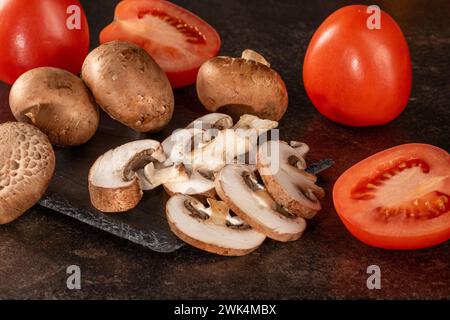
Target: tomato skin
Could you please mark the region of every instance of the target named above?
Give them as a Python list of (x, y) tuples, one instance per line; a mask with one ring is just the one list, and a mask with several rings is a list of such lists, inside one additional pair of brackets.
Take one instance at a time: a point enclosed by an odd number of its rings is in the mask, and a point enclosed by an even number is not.
[[(89, 50), (89, 29), (86, 17), (79, 1), (75, 0), (42, 0), (38, 1), (20, 0), (0, 0), (0, 43), (2, 43), (2, 53), (0, 57), (0, 80), (11, 84), (23, 73), (36, 67), (49, 66), (62, 68), (76, 74), (80, 72), (82, 64)], [(66, 11), (70, 5), (77, 5), (81, 10), (81, 29), (69, 30), (66, 25), (66, 21), (72, 15)]]
[[(393, 220), (380, 225), (374, 218), (373, 206), (369, 202), (352, 199), (351, 192), (359, 180), (363, 180), (377, 172), (382, 172), (397, 159), (420, 158), (426, 161), (430, 166), (430, 181), (438, 177), (442, 178), (441, 183), (437, 185), (438, 191), (448, 195), (450, 188), (450, 155), (444, 150), (437, 147), (425, 144), (412, 143), (398, 146), (380, 152), (361, 161), (350, 168), (341, 175), (336, 182), (333, 189), (333, 200), (336, 211), (344, 224), (351, 234), (361, 241), (369, 245), (382, 248), (403, 250), (418, 249), (437, 245), (450, 239), (450, 211), (447, 211), (439, 216), (429, 219), (406, 221), (408, 220)], [(414, 187), (407, 185), (399, 186), (405, 188)]]
[[(215, 29), (202, 19), (189, 11), (168, 1), (162, 0), (123, 0), (116, 5), (115, 14), (115, 20), (101, 31), (99, 38), (101, 44), (109, 41), (118, 40), (131, 42), (145, 49), (166, 73), (173, 88), (178, 88), (187, 86), (195, 83), (198, 71), (201, 65), (207, 60), (217, 55), (221, 46), (221, 39)], [(125, 21), (139, 21), (144, 13), (153, 10), (163, 12), (172, 18), (179, 19), (188, 25), (195, 27), (199, 32), (205, 36), (206, 44), (197, 46), (193, 45), (189, 48), (189, 52), (195, 56), (195, 59), (186, 61), (179, 57), (179, 53), (176, 47), (176, 42), (169, 45), (162, 44), (152, 38), (154, 34), (151, 29), (144, 32), (137, 27), (135, 30), (126, 27)]]
[(310, 99), (319, 112), (329, 119), (342, 124), (352, 126), (366, 126), (381, 125), (389, 122), (396, 118), (406, 107), (410, 94), (412, 82), (412, 71), (409, 50), (406, 40), (399, 26), (387, 13), (381, 10), (381, 29), (371, 30), (367, 28), (366, 22), (370, 14), (366, 13), (367, 6), (357, 5), (342, 7), (329, 16), (320, 26), (314, 34), (309, 45), (305, 56), (303, 70), (303, 80), (306, 91)]

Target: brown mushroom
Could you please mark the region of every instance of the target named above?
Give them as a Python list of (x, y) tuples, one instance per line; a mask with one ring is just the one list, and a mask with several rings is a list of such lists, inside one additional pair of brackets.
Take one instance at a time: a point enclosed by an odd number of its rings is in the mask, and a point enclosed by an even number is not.
[(48, 136), (52, 144), (60, 146), (73, 146), (85, 143), (95, 134), (99, 123), (99, 113), (98, 108), (91, 94), (81, 79), (69, 72), (61, 69), (48, 67), (41, 67), (29, 71), (20, 76), (14, 84), (10, 92), (9, 100), (12, 113), (18, 121), (32, 123)]
[(51, 145), (47, 136), (34, 126), (25, 123), (13, 122), (0, 124), (0, 224), (8, 223), (14, 220), (20, 216), (40, 199), (44, 193), (53, 175), (55, 166), (55, 156)]
[(131, 43), (120, 41), (113, 41), (102, 45), (95, 49), (87, 56), (82, 69), (82, 78), (91, 90), (99, 106), (114, 119), (139, 132), (153, 132), (161, 129), (168, 124), (172, 116), (174, 108), (174, 98), (172, 89), (166, 75), (154, 60), (148, 55), (146, 51)]
[(288, 96), (286, 87), (282, 79), (278, 73), (270, 67), (263, 57), (253, 51), (245, 50), (242, 58), (234, 58), (222, 56), (213, 58), (204, 63), (199, 70), (197, 81), (197, 91), (199, 99), (206, 109), (212, 112), (222, 112), (230, 115), (236, 119), (245, 114), (252, 114), (262, 118), (277, 121), (281, 119), (287, 109), (288, 103)]

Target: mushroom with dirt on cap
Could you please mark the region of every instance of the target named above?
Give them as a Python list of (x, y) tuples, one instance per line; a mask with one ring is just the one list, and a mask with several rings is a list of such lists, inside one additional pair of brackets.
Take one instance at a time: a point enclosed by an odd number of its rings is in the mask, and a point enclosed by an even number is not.
[(114, 119), (139, 132), (155, 132), (160, 130), (168, 124), (172, 117), (174, 109), (174, 95), (167, 76), (159, 66), (148, 54), (145, 50), (133, 44), (122, 41), (112, 41), (99, 46), (88, 55), (82, 67), (82, 78), (91, 90), (99, 106)]

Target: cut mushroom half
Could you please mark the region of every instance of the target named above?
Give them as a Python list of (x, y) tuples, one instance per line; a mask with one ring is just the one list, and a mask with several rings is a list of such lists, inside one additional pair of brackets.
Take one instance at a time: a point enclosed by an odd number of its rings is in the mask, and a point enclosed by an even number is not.
[[(154, 140), (146, 139), (148, 140), (140, 140), (128, 143), (108, 151), (97, 159), (90, 169), (88, 178), (90, 198), (94, 207), (103, 212), (122, 212), (127, 211), (135, 207), (141, 199), (143, 194), (142, 189), (145, 184), (149, 184), (153, 188), (169, 179), (174, 179), (175, 174), (179, 174), (183, 176), (181, 167), (166, 168), (159, 171), (152, 168), (153, 163), (159, 163), (163, 162), (166, 158), (160, 143)], [(136, 172), (144, 168), (148, 169), (146, 171), (149, 181), (146, 182), (145, 175), (140, 175)], [(152, 163), (151, 167), (145, 167), (150, 163)]]
[(232, 217), (226, 204), (222, 201), (208, 199), (209, 207), (205, 207), (199, 200), (189, 196), (180, 194), (171, 197), (166, 204), (166, 214), (171, 231), (181, 239), (194, 247), (216, 254), (228, 256), (239, 256), (247, 254), (253, 251), (259, 247), (265, 239), (265, 235), (253, 229), (237, 217)]
[(315, 175), (305, 171), (306, 167), (306, 163), (303, 157), (309, 149), (304, 145), (296, 143), (290, 145), (282, 141), (268, 141), (259, 146), (257, 157), (257, 168), (267, 189), (274, 199), (278, 203), (289, 211), (303, 218), (310, 219), (321, 209), (321, 205), (319, 201), (324, 195), (324, 190), (315, 184), (317, 179)]
[(253, 167), (246, 165), (226, 165), (218, 174), (215, 180), (215, 185), (217, 193), (222, 200), (244, 221), (255, 229), (263, 233), (267, 236), (275, 240), (282, 241), (293, 241), (299, 239), (302, 235), (306, 227), (306, 222), (303, 218), (295, 216), (277, 204), (261, 183), (258, 180)]

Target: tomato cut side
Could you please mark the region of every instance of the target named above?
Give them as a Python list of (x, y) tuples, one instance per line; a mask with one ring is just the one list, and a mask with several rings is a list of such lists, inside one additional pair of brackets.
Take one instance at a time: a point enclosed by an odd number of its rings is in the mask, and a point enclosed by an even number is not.
[(220, 38), (216, 31), (202, 19), (190, 12), (172, 3), (161, 0), (127, 0), (119, 3), (116, 8), (115, 15), (115, 20), (100, 33), (100, 42), (103, 43), (115, 40), (129, 41), (138, 45), (145, 49), (156, 61), (166, 73), (173, 87), (182, 87), (194, 83), (200, 66), (207, 60), (217, 55), (221, 45)]
[(441, 243), (450, 238), (450, 156), (447, 151), (427, 144), (405, 144), (378, 153), (358, 163), (343, 173), (336, 182), (333, 191), (333, 199), (336, 210), (343, 223), (355, 237), (367, 244), (378, 247), (392, 249), (414, 249), (427, 247)]

